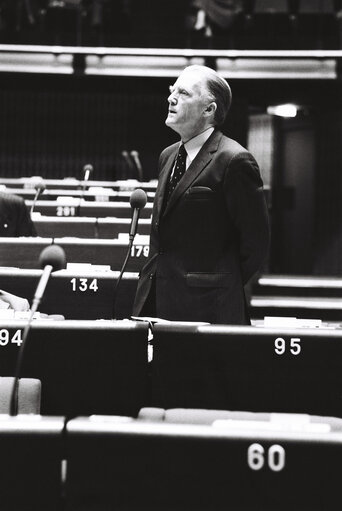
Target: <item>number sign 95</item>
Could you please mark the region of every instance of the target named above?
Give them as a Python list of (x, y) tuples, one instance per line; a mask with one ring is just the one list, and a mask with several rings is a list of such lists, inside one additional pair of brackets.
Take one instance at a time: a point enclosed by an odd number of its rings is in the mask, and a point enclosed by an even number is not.
[(285, 341), (285, 339), (279, 337), (275, 339), (274, 344), (274, 350), (277, 355), (283, 355), (288, 349), (292, 355), (298, 355), (301, 351), (301, 339), (299, 338), (290, 338), (290, 341)]

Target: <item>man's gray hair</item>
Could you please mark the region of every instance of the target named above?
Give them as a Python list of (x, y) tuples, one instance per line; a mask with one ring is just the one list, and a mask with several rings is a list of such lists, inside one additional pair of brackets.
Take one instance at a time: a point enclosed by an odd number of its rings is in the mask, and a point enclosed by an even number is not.
[(192, 65), (185, 68), (187, 70), (192, 70), (200, 72), (206, 79), (206, 84), (208, 91), (217, 105), (214, 118), (215, 124), (218, 126), (222, 125), (227, 115), (231, 105), (232, 99), (232, 93), (229, 85), (226, 80), (219, 75), (216, 71), (206, 66), (198, 65)]

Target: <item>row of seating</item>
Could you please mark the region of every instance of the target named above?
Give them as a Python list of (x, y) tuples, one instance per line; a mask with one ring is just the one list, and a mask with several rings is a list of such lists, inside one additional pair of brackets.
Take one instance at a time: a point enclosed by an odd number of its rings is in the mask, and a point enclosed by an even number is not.
[(1, 509), (5, 511), (41, 510), (66, 511), (136, 511), (140, 510), (193, 511), (222, 511), (229, 508), (238, 511), (272, 510), (281, 511), (292, 509), (323, 511), (337, 509), (340, 496), (340, 462), (342, 451), (342, 420), (328, 417), (316, 417), (292, 415), (253, 414), (210, 410), (145, 410), (140, 411), (139, 418), (111, 416), (91, 416), (65, 421), (64, 417), (19, 416), (3, 418), (0, 422), (0, 444), (2, 459), (0, 474)]
[[(15, 266), (20, 268), (33, 269), (39, 268), (39, 256), (42, 250), (53, 243), (59, 245), (64, 249), (68, 263), (79, 263), (109, 266), (114, 270), (119, 270), (124, 260), (128, 246), (128, 233), (125, 237), (114, 239), (91, 239), (85, 238), (80, 240), (76, 238), (31, 238), (27, 237), (19, 238), (1, 238), (0, 249), (0, 259), (2, 266), (9, 267)], [(131, 252), (131, 257), (128, 263), (127, 271), (139, 271), (147, 259), (149, 252), (149, 240), (148, 236), (136, 236)]]
[[(136, 415), (140, 408), (146, 406), (220, 409), (227, 410), (247, 410), (256, 412), (301, 413), (342, 417), (341, 385), (342, 334), (339, 329), (252, 326), (248, 327), (204, 325), (163, 322), (157, 323), (150, 329), (147, 321), (53, 321), (36, 319), (33, 323), (25, 353), (21, 377), (38, 378), (42, 383), (42, 414), (47, 415), (61, 415), (72, 417), (79, 415), (104, 414)], [(0, 375), (13, 376), (25, 324), (25, 320), (2, 320), (0, 331)]]
[[(69, 268), (52, 273), (42, 301), (40, 307), (41, 312), (50, 315), (61, 314), (67, 319), (82, 320), (113, 319), (113, 307), (114, 291), (120, 271), (100, 269), (86, 264), (76, 264), (74, 268), (70, 263)], [(0, 277), (1, 287), (15, 295), (26, 297), (31, 304), (42, 270), (11, 268), (0, 268)], [(115, 319), (130, 318), (132, 313), (133, 303), (138, 279), (138, 272), (125, 272), (117, 291), (115, 314)]]
[[(127, 245), (126, 241), (98, 240), (103, 242), (100, 246), (96, 240), (84, 239), (86, 245), (82, 248), (81, 241), (61, 239), (57, 242), (66, 250), (69, 262), (68, 269), (53, 273), (41, 307), (42, 311), (49, 314), (59, 313), (68, 319), (113, 319), (112, 306), (114, 289)], [(280, 316), (320, 320), (337, 325), (341, 325), (342, 298), (341, 294), (342, 286), (341, 279), (300, 276), (295, 277), (268, 275), (262, 275), (253, 287), (250, 302), (250, 313), (253, 320), (262, 320), (267, 316)], [(0, 250), (0, 256), (10, 268), (0, 268), (0, 279), (2, 287), (17, 295), (26, 297), (31, 301), (41, 272), (38, 268), (38, 258), (40, 250), (52, 240), (44, 239), (32, 245), (28, 239), (10, 241), (10, 238), (4, 238)], [(132, 257), (118, 289), (117, 312), (116, 318), (130, 318), (138, 279), (138, 272), (146, 260), (148, 252), (147, 239), (138, 237), (132, 251)], [(259, 283), (272, 282), (276, 280), (290, 282), (289, 287), (264, 286)], [(24, 266), (31, 266), (31, 269), (24, 269)]]
[(252, 310), (258, 311), (256, 317), (261, 318), (265, 316), (283, 316), (312, 318), (313, 319), (320, 318), (325, 321), (341, 323), (342, 301), (342, 279), (338, 277), (327, 277), (292, 275), (277, 275), (261, 275), (257, 280), (253, 287), (252, 297), (250, 303)]
[[(39, 509), (95, 511), (147, 509), (213, 511), (233, 508), (239, 510), (331, 509), (339, 494), (338, 467), (340, 463), (342, 439), (340, 380), (341, 332), (334, 328), (244, 327), (124, 321), (46, 321), (34, 320), (26, 348), (20, 384), (29, 378), (41, 380), (41, 416), (5, 418), (0, 423), (0, 444), (5, 462), (0, 479), (2, 509)], [(113, 314), (113, 289), (118, 273), (89, 267), (59, 271), (52, 276), (42, 310), (50, 303), (54, 312), (71, 311), (79, 318), (110, 318)], [(41, 246), (55, 242), (64, 247), (69, 261), (109, 265), (118, 270), (128, 242), (103, 240), (17, 239), (2, 239), (0, 259), (12, 266), (17, 258), (22, 269), (29, 260), (36, 268)], [(0, 329), (0, 375), (13, 376), (26, 320), (2, 319)], [(14, 281), (21, 296), (34, 291), (40, 270), (2, 269), (0, 279), (13, 293)], [(125, 274), (118, 302), (121, 312), (130, 311), (138, 274)], [(148, 245), (138, 241), (133, 250), (132, 269), (137, 270), (147, 255)], [(19, 385), (19, 411), (21, 394)]]
[[(100, 218), (93, 217), (65, 216), (61, 217), (45, 216), (38, 214), (34, 214), (34, 224), (38, 236), (50, 238), (56, 237), (57, 238), (66, 237), (112, 239), (117, 238), (120, 233), (128, 233), (130, 227), (131, 219), (127, 218), (104, 217)], [(148, 218), (139, 218), (138, 231), (140, 235), (149, 235), (151, 227), (151, 220)]]
[[(131, 205), (127, 202), (119, 202), (89, 201), (77, 198), (70, 198), (62, 201), (52, 200), (37, 200), (34, 205), (34, 211), (46, 216), (69, 217), (79, 216), (86, 217), (110, 217), (129, 218), (131, 215)], [(141, 211), (141, 218), (147, 218), (151, 217), (152, 211), (152, 203), (149, 201)], [(33, 199), (25, 201), (28, 208), (31, 208), (33, 204)]]
[(44, 179), (40, 176), (31, 176), (33, 177), (10, 178), (0, 177), (0, 185), (4, 186), (11, 189), (32, 189), (38, 183), (44, 184), (47, 190), (59, 189), (63, 190), (80, 190), (86, 185), (87, 188), (95, 188), (99, 187), (104, 188), (109, 188), (115, 191), (128, 191), (132, 192), (135, 188), (142, 188), (147, 192), (151, 192), (155, 191), (157, 184), (157, 180), (153, 180), (146, 182), (142, 182), (132, 179), (109, 181), (87, 180), (89, 181), (80, 180), (75, 178), (53, 179)]
[[(70, 197), (79, 198), (89, 201), (122, 202), (129, 202), (132, 191), (117, 191), (107, 187), (88, 187), (85, 191), (74, 189), (58, 189), (44, 190), (39, 196), (41, 201), (46, 200), (48, 201), (59, 200)], [(11, 193), (22, 197), (26, 200), (33, 200), (37, 192), (35, 189), (23, 188), (11, 188), (7, 190)], [(148, 202), (153, 202), (155, 191), (147, 191), (146, 193)]]

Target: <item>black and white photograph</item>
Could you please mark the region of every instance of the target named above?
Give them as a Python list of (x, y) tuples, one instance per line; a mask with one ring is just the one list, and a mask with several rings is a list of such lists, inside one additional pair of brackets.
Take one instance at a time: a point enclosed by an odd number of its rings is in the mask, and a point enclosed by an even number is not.
[(0, 511), (338, 511), (340, 498), (342, 455), (342, 0), (0, 0), (0, 453)]

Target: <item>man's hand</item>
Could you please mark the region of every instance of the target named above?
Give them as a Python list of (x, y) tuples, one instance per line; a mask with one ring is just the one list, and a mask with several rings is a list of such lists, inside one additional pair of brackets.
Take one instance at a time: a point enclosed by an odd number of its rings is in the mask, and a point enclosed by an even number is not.
[(9, 293), (4, 291), (0, 290), (0, 300), (10, 305), (9, 306), (8, 308), (13, 309), (13, 310), (22, 312), (23, 311), (29, 311), (30, 307), (28, 300)]

